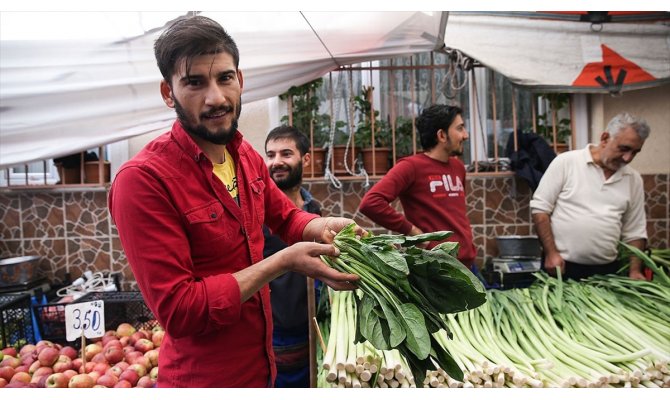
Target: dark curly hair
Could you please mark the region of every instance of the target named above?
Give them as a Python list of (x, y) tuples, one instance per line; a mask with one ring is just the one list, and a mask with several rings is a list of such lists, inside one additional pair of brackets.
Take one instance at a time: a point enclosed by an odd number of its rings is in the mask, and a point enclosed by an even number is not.
[(189, 74), (190, 69), (193, 58), (207, 54), (229, 53), (233, 58), (236, 70), (239, 66), (239, 51), (235, 42), (217, 22), (204, 16), (189, 16), (177, 20), (165, 30), (155, 42), (154, 51), (158, 67), (164, 79), (169, 83), (179, 64), (185, 59), (186, 65), (186, 73)]
[(285, 138), (290, 139), (294, 141), (298, 150), (302, 156), (309, 152), (310, 144), (309, 140), (306, 135), (299, 130), (293, 126), (281, 125), (271, 130), (266, 138), (265, 145), (267, 149), (267, 143), (272, 140), (281, 139)]
[(450, 126), (456, 117), (464, 112), (459, 106), (438, 105), (433, 105), (423, 111), (416, 121), (416, 126), (420, 136), (420, 141), (421, 145), (424, 150), (429, 150), (437, 145), (437, 131), (440, 129), (447, 131)]

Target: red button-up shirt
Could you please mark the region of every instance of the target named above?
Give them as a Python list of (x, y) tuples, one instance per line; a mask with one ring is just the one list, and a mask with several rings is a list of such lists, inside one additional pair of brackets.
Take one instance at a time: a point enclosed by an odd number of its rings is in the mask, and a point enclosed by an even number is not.
[(159, 358), (159, 387), (266, 387), (273, 381), (276, 374), (272, 349), (272, 316), (268, 284), (242, 304), (238, 283), (232, 274), (262, 260), (264, 241), (262, 227), (264, 223), (290, 243), (301, 240), (304, 228), (315, 216), (296, 208), (272, 181), (263, 159), (238, 132), (227, 148), (235, 161), (239, 196), (239, 205), (231, 198), (222, 182), (214, 175), (212, 163), (184, 130), (178, 121), (170, 131), (152, 141), (135, 157), (120, 168), (109, 193), (109, 207), (127, 258), (146, 302), (166, 331)]

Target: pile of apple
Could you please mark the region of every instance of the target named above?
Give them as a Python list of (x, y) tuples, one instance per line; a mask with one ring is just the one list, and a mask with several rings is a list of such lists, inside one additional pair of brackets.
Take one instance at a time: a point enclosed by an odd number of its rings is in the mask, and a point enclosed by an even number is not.
[(0, 355), (0, 388), (43, 388), (83, 388), (106, 387), (111, 388), (154, 387), (158, 374), (158, 354), (165, 332), (159, 325), (150, 330), (142, 329), (137, 330), (129, 323), (121, 323), (117, 329), (107, 331), (103, 337), (95, 339), (84, 347), (84, 359), (81, 352), (70, 346), (64, 346), (45, 340), (23, 346), (18, 352), (12, 347), (5, 348)]

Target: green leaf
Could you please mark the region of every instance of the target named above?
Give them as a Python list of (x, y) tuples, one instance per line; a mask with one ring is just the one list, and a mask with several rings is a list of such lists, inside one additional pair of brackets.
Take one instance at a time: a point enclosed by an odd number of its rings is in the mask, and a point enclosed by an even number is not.
[(393, 245), (391, 246), (400, 245), (405, 243), (405, 237), (402, 235), (380, 234), (382, 235), (370, 236), (360, 239), (364, 243), (376, 245)]
[(393, 309), (384, 298), (379, 296), (375, 296), (378, 303), (382, 309), (388, 325), (390, 333), (389, 342), (390, 346), (394, 348), (398, 346), (406, 337), (406, 331)]
[(437, 245), (430, 250), (435, 251), (443, 251), (455, 258), (459, 257), (458, 256), (459, 244), (458, 242), (447, 241), (441, 243)]
[(451, 236), (453, 232), (449, 231), (437, 231), (433, 232), (429, 232), (413, 236), (407, 236), (405, 239), (405, 245), (408, 246), (416, 245), (418, 243), (429, 241), (441, 241), (446, 239)]
[(466, 268), (456, 259), (445, 252), (433, 253), (429, 251), (423, 251), (420, 256), (414, 255), (407, 258), (410, 266), (410, 274), (408, 279), (413, 288), (421, 293), (430, 304), (441, 313), (454, 313), (478, 307), (486, 301), (486, 291), (481, 282)]
[(376, 348), (380, 350), (387, 350), (391, 348), (389, 345), (388, 335), (384, 336), (384, 331), (382, 327), (382, 321), (374, 310), (376, 307), (376, 300), (370, 296), (364, 294), (360, 302), (360, 308), (358, 314), (358, 326), (359, 324), (361, 334)]
[(406, 329), (406, 338), (405, 342), (409, 350), (413, 353), (420, 359), (425, 359), (431, 350), (430, 335), (425, 325), (425, 321), (422, 312), (412, 303), (403, 303), (398, 308)]
[(405, 259), (401, 253), (394, 249), (385, 249), (378, 246), (373, 246), (362, 243), (360, 250), (367, 259), (368, 263), (372, 264), (379, 272), (388, 272), (389, 267), (405, 276), (409, 274), (409, 268)]
[[(355, 329), (355, 334), (354, 343), (364, 342), (366, 340), (364, 336), (361, 331), (360, 315), (362, 307), (361, 306), (361, 299), (354, 293), (353, 297), (355, 304), (355, 308), (357, 311), (357, 321)], [(363, 297), (367, 297), (367, 295), (363, 294)], [(327, 285), (322, 285), (325, 286)]]
[(407, 361), (414, 377), (415, 382), (417, 383), (417, 387), (422, 384), (425, 378), (426, 371), (436, 369), (429, 357), (427, 357), (424, 359), (420, 359), (413, 354), (407, 347), (404, 343), (403, 345), (398, 348), (399, 351)]

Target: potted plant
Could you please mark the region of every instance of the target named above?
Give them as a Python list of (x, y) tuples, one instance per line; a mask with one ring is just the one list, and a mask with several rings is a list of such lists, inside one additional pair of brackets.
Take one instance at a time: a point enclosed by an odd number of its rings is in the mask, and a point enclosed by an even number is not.
[[(328, 145), (331, 119), (330, 115), (319, 113), (320, 100), (316, 93), (317, 89), (323, 84), (323, 79), (320, 78), (299, 86), (293, 86), (286, 92), (278, 97), (282, 100), (289, 101), (291, 114), (291, 118), (287, 115), (281, 118), (282, 123), (288, 125), (292, 125), (309, 137), (311, 136), (311, 154), (313, 169), (313, 176), (323, 176), (324, 172), (324, 162), (326, 151), (325, 147)], [(306, 174), (310, 175), (312, 168), (307, 168)]]
[[(546, 100), (549, 104), (547, 111), (537, 116), (537, 133), (545, 138), (550, 145), (554, 147), (554, 150), (558, 153), (568, 150), (571, 136), (571, 122), (570, 118), (559, 118), (558, 113), (569, 105), (569, 94), (565, 93), (546, 93), (539, 95), (541, 99)], [(556, 139), (554, 144), (554, 129), (556, 133)]]
[(382, 174), (388, 171), (391, 152), (391, 131), (387, 122), (379, 119), (379, 111), (373, 110), (371, 98), (374, 88), (371, 86), (364, 86), (361, 95), (354, 97), (354, 104), (358, 119), (355, 135), (356, 144), (361, 147), (364, 168), (372, 175), (377, 175)]
[(395, 125), (395, 135), (396, 157), (397, 159), (414, 154), (415, 147), (420, 150), (420, 142), (417, 132), (416, 142), (416, 146), (414, 146), (412, 142), (413, 136), (413, 129), (414, 123), (412, 119), (406, 117), (400, 116), (396, 118)]

